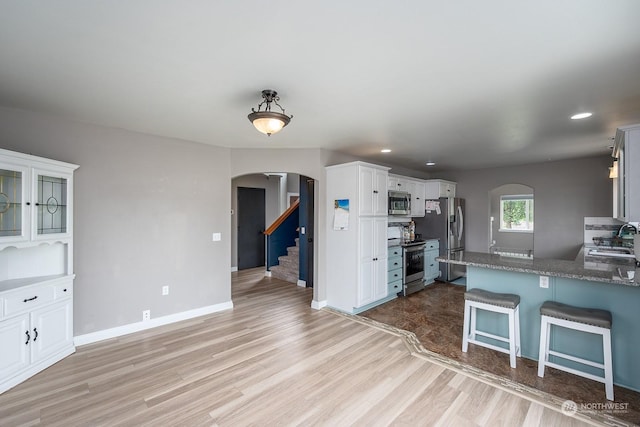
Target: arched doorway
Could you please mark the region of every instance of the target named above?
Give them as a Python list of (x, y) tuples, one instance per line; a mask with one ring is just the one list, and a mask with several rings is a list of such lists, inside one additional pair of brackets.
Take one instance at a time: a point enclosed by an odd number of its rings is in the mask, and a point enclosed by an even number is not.
[[(273, 248), (270, 255), (264, 248), (263, 236), (256, 238), (257, 234), (269, 228), (271, 224), (278, 221), (280, 213), (287, 212), (292, 200), (299, 199), (299, 204), (295, 208), (295, 226), (292, 231), (299, 240), (296, 245), (296, 277), (288, 280), (300, 286), (314, 287), (315, 266), (316, 198), (316, 181), (310, 177), (291, 172), (263, 172), (242, 175), (232, 178), (231, 203), (231, 272), (265, 265), (265, 274), (270, 275), (270, 268), (273, 264)], [(254, 259), (256, 253), (266, 253), (257, 264)], [(275, 266), (274, 277), (276, 276), (279, 266)], [(263, 225), (257, 224), (261, 218)]]

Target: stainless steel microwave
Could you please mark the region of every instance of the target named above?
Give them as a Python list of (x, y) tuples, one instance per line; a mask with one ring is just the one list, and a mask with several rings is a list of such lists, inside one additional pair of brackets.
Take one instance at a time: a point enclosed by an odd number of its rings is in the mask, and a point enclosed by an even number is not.
[(406, 216), (410, 215), (411, 209), (411, 196), (408, 192), (392, 191), (388, 191), (388, 215), (395, 215)]

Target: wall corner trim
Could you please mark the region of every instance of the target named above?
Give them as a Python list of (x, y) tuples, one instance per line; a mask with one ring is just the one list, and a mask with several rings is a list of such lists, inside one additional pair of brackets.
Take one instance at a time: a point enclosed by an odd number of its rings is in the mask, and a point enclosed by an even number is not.
[(233, 301), (226, 302), (177, 313), (152, 319), (148, 321), (142, 321), (78, 336), (74, 336), (74, 346), (80, 346), (85, 345), (145, 330), (161, 326), (218, 312), (233, 309)]
[(325, 300), (319, 301), (313, 300), (311, 304), (311, 308), (316, 309), (318, 309), (317, 310), (327, 306), (327, 301)]

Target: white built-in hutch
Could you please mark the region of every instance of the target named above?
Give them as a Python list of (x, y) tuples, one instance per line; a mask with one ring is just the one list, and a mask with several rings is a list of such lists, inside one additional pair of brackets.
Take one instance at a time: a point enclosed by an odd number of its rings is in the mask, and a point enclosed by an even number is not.
[(73, 337), (73, 230), (73, 172), (79, 166), (71, 164), (0, 149), (0, 394), (74, 352)]

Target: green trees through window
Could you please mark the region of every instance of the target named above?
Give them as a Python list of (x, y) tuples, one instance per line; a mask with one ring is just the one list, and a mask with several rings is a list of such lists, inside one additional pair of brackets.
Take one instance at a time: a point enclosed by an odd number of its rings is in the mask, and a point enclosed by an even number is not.
[(501, 213), (500, 231), (516, 231), (532, 232), (534, 228), (534, 218), (533, 214), (534, 210), (534, 204), (533, 195), (510, 195), (506, 196), (501, 196), (501, 204), (500, 215)]

